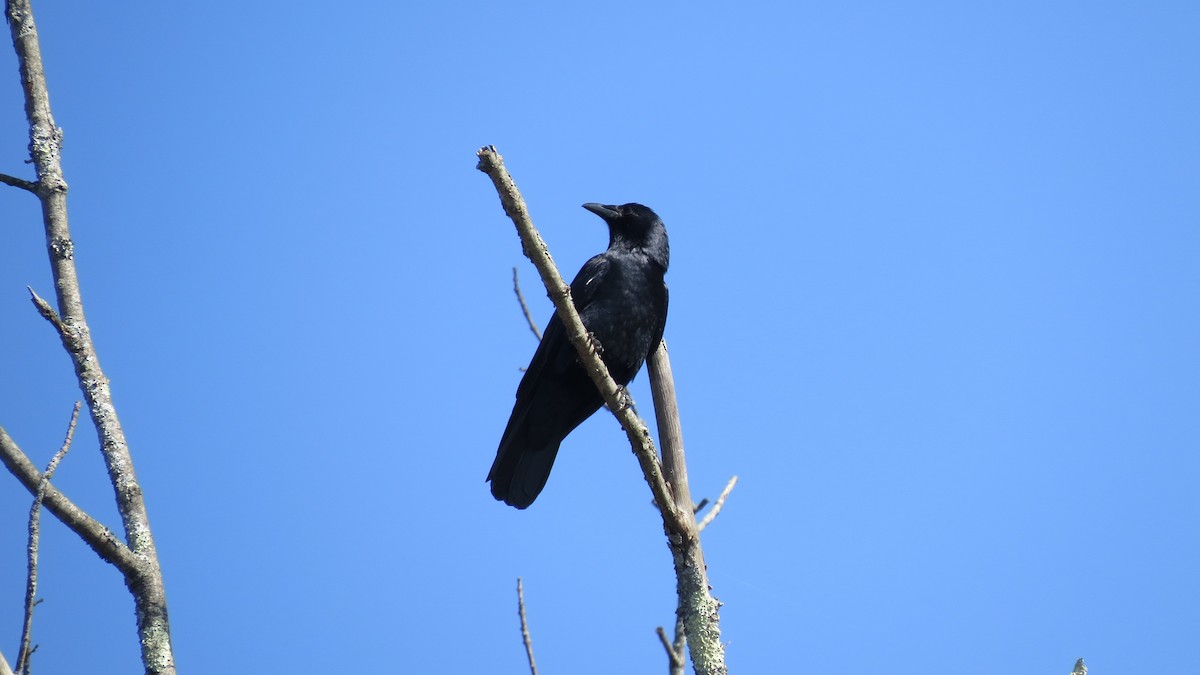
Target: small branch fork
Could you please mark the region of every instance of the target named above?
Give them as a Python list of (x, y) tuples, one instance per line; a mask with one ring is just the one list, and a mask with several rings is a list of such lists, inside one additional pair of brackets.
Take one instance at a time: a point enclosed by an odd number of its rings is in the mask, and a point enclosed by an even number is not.
[(24, 619), (15, 672), (24, 673), (29, 671), (29, 658), (32, 653), (31, 646), (33, 612), (36, 605), (37, 575), (40, 529), (40, 511), (50, 479), (71, 445), (82, 403), (77, 401), (74, 406), (64, 440), (60, 448), (55, 454), (42, 474), (30, 513), (29, 522), (28, 569)]
[(604, 400), (625, 431), (662, 517), (677, 576), (678, 614), (686, 630), (688, 648), (697, 675), (727, 675), (724, 648), (720, 640), (718, 611), (720, 604), (711, 596), (692, 502), (688, 489), (681, 434), (666, 343), (662, 342), (647, 361), (660, 439), (663, 443), (663, 459), (661, 463), (647, 425), (637, 414), (623, 388), (616, 384), (596, 350), (572, 302), (570, 291), (555, 266), (546, 245), (532, 224), (525, 202), (494, 146), (479, 149), (477, 168), (491, 178), (505, 212), (516, 226), (525, 255), (534, 263), (583, 366), (596, 385)]
[[(141, 573), (141, 562), (115, 534), (80, 508), (56, 488), (47, 484), (44, 490), (43, 503), (50, 512), (90, 546), (101, 558), (117, 567), (125, 576)], [(32, 494), (36, 494), (42, 482), (42, 475), (12, 438), (0, 426), (0, 461)]]
[[(686, 631), (682, 612), (677, 608), (673, 642), (669, 640), (663, 627), (657, 627), (656, 632), (668, 655), (669, 675), (683, 675), (685, 667)], [(697, 531), (703, 531), (716, 517), (720, 512), (728, 496), (736, 485), (738, 480), (738, 476), (733, 476), (722, 491), (713, 506), (697, 526)], [(693, 509), (693, 513), (699, 513), (708, 503), (708, 499), (702, 499)]]
[(668, 639), (665, 631), (661, 626), (656, 628), (656, 632), (668, 656), (669, 671), (670, 675), (683, 675), (685, 667), (685, 658), (684, 649), (686, 645), (685, 633), (682, 629), (682, 625), (677, 625), (674, 644)]

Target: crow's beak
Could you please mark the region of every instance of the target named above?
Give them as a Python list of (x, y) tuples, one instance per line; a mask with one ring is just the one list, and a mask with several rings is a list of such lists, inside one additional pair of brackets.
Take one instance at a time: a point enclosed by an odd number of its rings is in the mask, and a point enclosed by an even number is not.
[(615, 206), (604, 205), (596, 203), (584, 203), (582, 207), (599, 216), (606, 221), (616, 219), (620, 215)]

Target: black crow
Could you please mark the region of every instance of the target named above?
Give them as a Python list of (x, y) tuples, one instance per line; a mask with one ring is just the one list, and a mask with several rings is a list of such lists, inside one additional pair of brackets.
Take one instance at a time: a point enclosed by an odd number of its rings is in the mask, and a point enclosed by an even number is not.
[[(608, 250), (588, 260), (570, 285), (573, 302), (584, 324), (597, 343), (603, 360), (618, 385), (627, 385), (662, 339), (668, 307), (668, 291), (663, 279), (669, 264), (668, 237), (662, 221), (650, 208), (634, 203), (617, 206), (589, 203), (582, 206), (605, 220), (609, 230)], [(578, 357), (556, 312), (548, 323), (542, 339), (518, 387), (516, 401), (488, 477), (494, 497), (521, 510), (530, 506), (544, 487), (563, 439), (604, 404), (600, 393), (578, 361)]]

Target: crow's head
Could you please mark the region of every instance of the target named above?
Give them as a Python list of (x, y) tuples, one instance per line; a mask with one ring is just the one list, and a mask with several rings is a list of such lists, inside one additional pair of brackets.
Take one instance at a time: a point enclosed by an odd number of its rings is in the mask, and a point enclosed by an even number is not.
[(582, 206), (604, 219), (608, 226), (610, 235), (609, 248), (630, 251), (641, 250), (662, 267), (665, 272), (669, 264), (669, 245), (665, 227), (661, 219), (649, 208), (636, 202), (617, 206), (594, 203), (587, 203)]

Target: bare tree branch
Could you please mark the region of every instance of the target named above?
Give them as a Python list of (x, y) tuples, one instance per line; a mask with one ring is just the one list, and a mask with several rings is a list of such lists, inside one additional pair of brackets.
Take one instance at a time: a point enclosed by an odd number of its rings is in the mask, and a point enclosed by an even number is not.
[(652, 395), (663, 456), (662, 460), (665, 477), (670, 487), (678, 512), (689, 514), (691, 523), (694, 528), (694, 503), (691, 498), (683, 449), (682, 432), (666, 343), (664, 339), (648, 360), (652, 389)]
[(534, 656), (531, 636), (528, 627), (526, 612), (523, 594), (523, 586), (522, 579), (518, 576), (517, 585), (517, 592), (519, 608), (519, 614), (522, 637), (532, 675), (538, 675), (538, 672)]
[(33, 614), (36, 603), (38, 557), (40, 527), (40, 513), (47, 486), (58, 465), (69, 449), (73, 438), (81, 406), (77, 400), (74, 406), (64, 440), (60, 448), (55, 454), (42, 474), (30, 513), (29, 520), (28, 566), (25, 611), (21, 639), (18, 651), (16, 670), (20, 673), (28, 672)]
[(724, 648), (720, 638), (719, 613), (720, 602), (712, 597), (688, 484), (681, 426), (667, 344), (664, 340), (648, 359), (648, 367), (658, 429), (663, 448), (663, 462), (664, 472), (670, 484), (677, 509), (683, 516), (683, 529), (675, 531), (668, 530), (668, 541), (676, 571), (678, 601), (677, 616), (682, 620), (687, 644), (695, 672), (699, 675), (727, 675)]
[[(669, 675), (683, 675), (685, 664), (681, 648), (677, 648), (667, 637), (664, 628), (660, 626), (656, 628), (656, 632), (663, 646), (667, 653), (669, 661)], [(682, 633), (677, 633), (676, 638), (678, 642), (682, 637)]]
[(718, 497), (713, 506), (700, 522), (697, 527), (697, 531), (703, 531), (716, 517), (720, 512), (726, 499), (738, 482), (738, 478), (735, 474), (729, 481)]
[(37, 31), (29, 0), (6, 0), (6, 14), (17, 56), (30, 132), (30, 151), (37, 177), (35, 191), (41, 203), (48, 250), (55, 286), (62, 343), (73, 360), (76, 375), (94, 424), (111, 481), (129, 550), (140, 562), (135, 566), (125, 566), (125, 582), (134, 597), (143, 664), (146, 673), (175, 675), (164, 586), (142, 492), (135, 475), (132, 458), (111, 397), (109, 381), (101, 367), (84, 314), (83, 303), (74, 262), (74, 251), (67, 216), (67, 186), (61, 167), (62, 132), (53, 120)]
[(2, 653), (0, 653), (0, 675), (14, 675), (12, 670)]
[(673, 645), (674, 650), (680, 657), (680, 664), (678, 670), (671, 673), (671, 675), (683, 675), (684, 669), (684, 656), (687, 645), (686, 640), (686, 630), (682, 613), (677, 607), (676, 614)]
[[(52, 485), (46, 485), (43, 504), (51, 513), (85, 541), (102, 559), (114, 565), (126, 576), (140, 573), (141, 560), (136, 556), (107, 528), (84, 511)], [(0, 426), (0, 461), (25, 487), (32, 494), (36, 495), (43, 476), (5, 430)]]
[(528, 323), (529, 327), (539, 342), (542, 340), (542, 332), (535, 322), (527, 305), (519, 284), (518, 273), (518, 268), (513, 266), (513, 288), (521, 307), (523, 313)]
[[(4, 174), (0, 174), (0, 182), (11, 186), (26, 190), (37, 195), (37, 184), (33, 182)], [(0, 675), (2, 675), (2, 671), (0, 671)]]
[(711, 595), (687, 482), (673, 383), (665, 342), (660, 344), (648, 361), (660, 437), (665, 447), (661, 464), (647, 426), (633, 409), (626, 392), (612, 380), (572, 302), (569, 287), (563, 282), (545, 244), (531, 222), (525, 203), (494, 147), (489, 146), (478, 150), (478, 168), (491, 178), (506, 213), (513, 221), (520, 235), (524, 251), (538, 270), (582, 364), (625, 431), (661, 514), (676, 572), (680, 614), (683, 618), (692, 662), (698, 675), (726, 675), (724, 648), (720, 641), (718, 603)]

